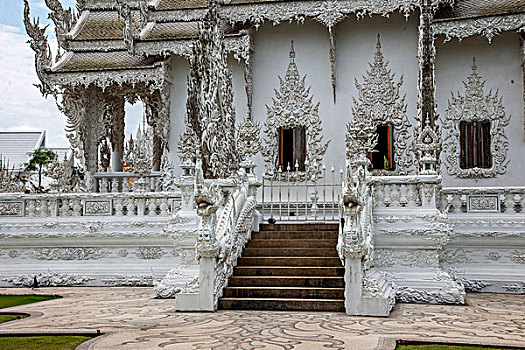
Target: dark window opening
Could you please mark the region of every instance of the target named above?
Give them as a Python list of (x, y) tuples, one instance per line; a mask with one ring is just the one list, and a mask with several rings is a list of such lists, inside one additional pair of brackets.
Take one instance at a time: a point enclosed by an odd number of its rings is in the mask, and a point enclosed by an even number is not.
[(371, 163), (370, 168), (374, 170), (394, 170), (393, 140), (393, 129), (391, 124), (386, 124), (377, 126), (376, 132), (378, 135), (378, 140), (377, 144), (374, 149), (369, 155)]
[(460, 166), (462, 169), (479, 168), (492, 168), (491, 141), (490, 131), (491, 127), (491, 122), (487, 120), (486, 121), (460, 122)]
[[(283, 171), (287, 171), (288, 167), (293, 171), (305, 171), (306, 149), (306, 134), (304, 126), (297, 128), (279, 128), (279, 165)], [(296, 169), (296, 164), (298, 164), (298, 169)]]

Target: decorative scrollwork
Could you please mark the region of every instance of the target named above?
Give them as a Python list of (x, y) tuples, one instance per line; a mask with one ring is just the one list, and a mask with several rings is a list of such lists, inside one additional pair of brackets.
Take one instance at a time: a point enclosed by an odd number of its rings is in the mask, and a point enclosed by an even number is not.
[(205, 17), (199, 35), (199, 39), (193, 47), (193, 54), (190, 60), (190, 76), (188, 80), (188, 93), (187, 108), (188, 122), (194, 130), (199, 141), (202, 158), (202, 167), (206, 178), (227, 178), (238, 170), (238, 154), (235, 139), (235, 111), (233, 103), (232, 75), (227, 63), (226, 51), (224, 47), (224, 34), (220, 28), (218, 13), (218, 5), (216, 0), (210, 0), (209, 9)]
[(292, 42), (290, 54), (290, 61), (284, 80), (279, 75), (280, 89), (276, 93), (272, 106), (266, 106), (268, 118), (265, 123), (264, 131), (265, 135), (262, 152), (266, 165), (267, 176), (278, 176), (279, 151), (278, 136), (278, 128), (289, 128), (304, 127), (306, 132), (306, 158), (308, 162), (305, 166), (305, 171), (298, 171), (292, 172), (286, 176), (297, 180), (318, 176), (322, 165), (322, 160), (330, 141), (323, 144), (321, 121), (318, 114), (319, 103), (313, 105), (310, 89), (305, 87), (306, 75), (301, 78), (295, 62), (295, 50)]
[[(411, 126), (406, 113), (407, 106), (405, 102), (405, 96), (401, 97), (399, 91), (403, 81), (402, 75), (397, 85), (394, 81), (394, 76), (388, 68), (388, 63), (384, 63), (384, 58), (381, 48), (380, 38), (378, 34), (374, 63), (370, 63), (370, 71), (367, 71), (367, 75), (363, 77), (364, 82), (362, 86), (356, 79), (356, 87), (359, 92), (359, 97), (357, 101), (354, 97), (352, 112), (355, 120), (369, 121), (375, 128), (382, 124), (391, 124), (394, 130), (393, 140), (395, 168), (393, 171), (381, 170), (374, 170), (374, 174), (387, 175), (408, 175), (413, 162), (408, 142), (409, 138), (409, 131)], [(355, 151), (354, 146), (350, 138), (350, 134), (347, 134), (347, 143), (349, 155)]]
[(493, 16), (470, 19), (465, 19), (450, 21), (440, 22), (433, 24), (433, 29), (434, 35), (445, 35), (445, 43), (455, 37), (460, 41), (463, 39), (471, 36), (480, 35), (485, 36), (490, 43), (496, 35), (502, 32), (507, 31), (517, 30), (525, 26), (525, 14), (521, 13), (498, 16)]
[[(488, 178), (497, 176), (505, 173), (509, 160), (507, 156), (509, 144), (504, 128), (508, 125), (511, 116), (506, 116), (502, 100), (498, 95), (498, 91), (486, 94), (484, 90), (485, 83), (477, 73), (477, 67), (474, 59), (472, 67), (472, 72), (467, 81), (463, 82), (465, 89), (464, 97), (458, 92), (456, 97), (452, 91), (452, 98), (449, 102), (442, 128), (446, 131), (446, 136), (443, 142), (444, 161), (448, 174), (461, 178)], [(461, 169), (460, 164), (460, 134), (459, 125), (461, 121), (471, 122), (490, 120), (490, 133), (491, 137), (490, 148), (492, 156), (492, 168), (477, 168)]]
[(250, 161), (251, 157), (255, 155), (262, 150), (261, 141), (259, 137), (261, 127), (258, 123), (254, 123), (251, 118), (246, 118), (243, 123), (239, 126), (238, 131), (238, 151), (241, 158), (241, 162), (245, 162)]

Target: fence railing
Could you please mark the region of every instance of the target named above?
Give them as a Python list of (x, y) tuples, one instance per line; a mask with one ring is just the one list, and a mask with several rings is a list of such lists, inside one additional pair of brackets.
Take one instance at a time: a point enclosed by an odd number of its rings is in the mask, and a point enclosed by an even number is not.
[(457, 187), (455, 188), (443, 188), (441, 192), (441, 210), (451, 213), (497, 213), (514, 214), (518, 213), (525, 214), (525, 187), (508, 187), (504, 188), (500, 187)]
[(144, 193), (109, 193), (105, 194), (93, 193), (57, 193), (28, 195), (24, 194), (5, 194), (0, 197), (0, 218), (15, 217), (69, 217), (92, 216), (167, 216), (175, 211), (176, 207), (180, 206), (180, 195), (166, 192), (146, 192)]
[[(96, 183), (96, 187), (100, 193), (109, 193), (132, 192), (136, 189), (134, 182), (139, 179), (132, 172), (99, 172), (94, 175)], [(162, 183), (161, 176), (159, 171), (155, 171), (146, 177), (146, 191), (151, 192), (158, 192), (162, 190), (161, 187)]]
[(338, 208), (341, 192), (342, 174), (342, 170), (337, 173), (333, 167), (329, 170), (323, 166), (319, 177), (300, 181), (294, 180), (293, 171), (288, 171), (282, 172), (278, 177), (263, 177), (261, 197), (262, 215), (265, 220), (276, 221), (316, 221), (335, 222), (339, 220)]

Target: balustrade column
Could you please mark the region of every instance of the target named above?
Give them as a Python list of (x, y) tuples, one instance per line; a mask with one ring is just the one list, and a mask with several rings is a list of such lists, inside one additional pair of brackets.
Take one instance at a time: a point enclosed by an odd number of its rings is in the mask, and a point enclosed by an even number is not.
[(120, 172), (123, 170), (122, 163), (122, 159), (124, 147), (125, 137), (124, 131), (125, 127), (125, 102), (123, 97), (115, 97), (110, 102), (109, 106), (111, 114), (112, 127), (111, 134), (111, 146), (112, 144), (111, 162), (112, 172)]

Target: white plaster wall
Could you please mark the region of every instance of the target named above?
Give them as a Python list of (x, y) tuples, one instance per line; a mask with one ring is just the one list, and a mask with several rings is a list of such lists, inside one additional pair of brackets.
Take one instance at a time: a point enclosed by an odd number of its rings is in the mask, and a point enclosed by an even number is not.
[[(181, 135), (185, 130), (186, 100), (187, 102), (187, 78), (189, 74), (189, 64), (185, 57), (178, 56), (174, 56), (171, 58), (169, 75), (172, 82), (170, 86), (170, 122), (169, 159), (176, 165), (181, 164), (179, 159), (177, 145)], [(180, 168), (177, 165), (176, 168), (180, 173), (182, 172)]]
[[(412, 121), (416, 114), (418, 65), (417, 58), (417, 50), (418, 36), (417, 31), (418, 19), (415, 15), (407, 21), (400, 14), (393, 14), (389, 19), (377, 16), (360, 20), (350, 16), (336, 27), (337, 43), (337, 101), (334, 105), (332, 92), (329, 53), (329, 36), (326, 27), (312, 21), (307, 21), (303, 24), (287, 23), (276, 26), (264, 24), (254, 34), (255, 51), (253, 62), (253, 78), (254, 82), (253, 111), (254, 119), (263, 125), (267, 116), (265, 104), (271, 105), (275, 89), (279, 88), (278, 76), (284, 77), (289, 63), (290, 41), (294, 40), (298, 70), (301, 75), (307, 74), (307, 86), (311, 86), (314, 103), (320, 102), (319, 112), (324, 132), (324, 141), (331, 140), (325, 158), (325, 163), (329, 168), (333, 165), (338, 169), (344, 165), (346, 123), (351, 119), (352, 98), (357, 96), (355, 85), (355, 77), (362, 83), (362, 76), (369, 67), (368, 63), (373, 61), (376, 49), (377, 33), (381, 35), (382, 50), (386, 61), (390, 61), (389, 68), (396, 74), (395, 81), (404, 75), (404, 83), (401, 89), (401, 95), (406, 94), (407, 113)], [(264, 170), (264, 164), (260, 154), (256, 159), (259, 176)]]
[(519, 35), (515, 33), (504, 33), (494, 38), (491, 45), (485, 38), (475, 37), (464, 39), (461, 43), (456, 40), (443, 44), (441, 38), (437, 43), (436, 76), (436, 97), (440, 119), (444, 118), (445, 114), (452, 91), (459, 92), (463, 95), (465, 90), (463, 83), (471, 73), (472, 59), (476, 57), (477, 73), (486, 81), (485, 88), (487, 93), (490, 89), (499, 91), (499, 96), (502, 97), (506, 115), (511, 115), (510, 124), (505, 130), (509, 143), (508, 156), (510, 160), (506, 173), (495, 178), (483, 179), (461, 179), (448, 175), (446, 168), (442, 164), (443, 186), (525, 186), (524, 174), (525, 166), (525, 146), (523, 124), (523, 83), (520, 53)]

